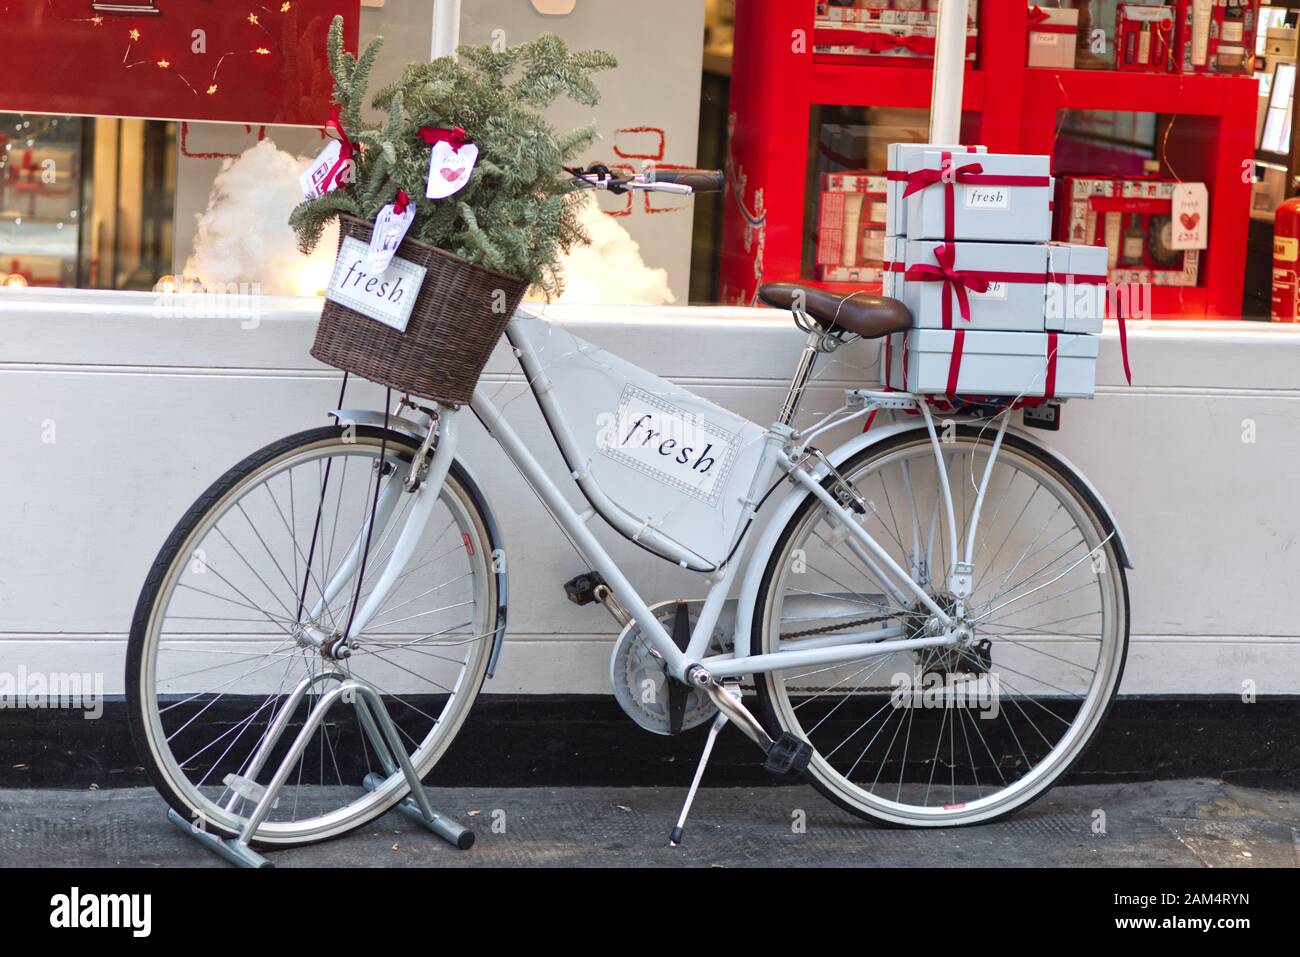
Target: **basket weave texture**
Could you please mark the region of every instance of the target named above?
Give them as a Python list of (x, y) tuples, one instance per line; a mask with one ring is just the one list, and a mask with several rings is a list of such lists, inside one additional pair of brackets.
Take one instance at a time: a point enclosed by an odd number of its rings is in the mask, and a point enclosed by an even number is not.
[[(467, 404), (492, 350), (527, 289), (527, 281), (480, 266), (425, 243), (407, 237), (398, 248), (395, 256), (427, 269), (404, 333), (327, 298), (310, 355), (329, 365), (410, 394), (454, 406)], [(348, 236), (369, 244), (373, 224), (348, 216), (340, 216), (340, 248)]]

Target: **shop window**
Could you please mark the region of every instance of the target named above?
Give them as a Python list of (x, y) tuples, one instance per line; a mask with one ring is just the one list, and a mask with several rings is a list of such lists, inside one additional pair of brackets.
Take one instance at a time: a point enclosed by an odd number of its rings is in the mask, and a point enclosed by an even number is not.
[[(928, 109), (895, 107), (861, 107), (817, 105), (812, 110), (805, 186), (804, 231), (798, 270), (800, 279), (817, 281), (832, 288), (880, 288), (884, 232), (884, 178), (888, 145), (896, 142), (922, 143), (928, 139), (929, 113)], [(963, 142), (979, 142), (978, 117), (971, 113), (964, 118)], [(769, 268), (788, 269), (778, 245), (768, 253)]]
[(173, 267), (173, 201), (176, 177), (176, 124), (167, 122), (9, 114), (0, 114), (0, 268), (0, 279), (10, 285), (148, 290)]

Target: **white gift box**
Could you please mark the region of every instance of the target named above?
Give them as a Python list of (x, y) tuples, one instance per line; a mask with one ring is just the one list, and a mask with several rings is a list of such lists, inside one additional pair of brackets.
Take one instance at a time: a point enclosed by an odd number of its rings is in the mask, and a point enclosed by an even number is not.
[(882, 350), (882, 378), (890, 388), (918, 394), (1087, 398), (1094, 394), (1098, 340), (1096, 336), (1047, 333), (915, 329), (888, 337)]
[(1079, 10), (1074, 8), (1043, 7), (1030, 5), (1027, 65), (1031, 67), (1061, 68), (1070, 69), (1075, 67)]
[[(902, 301), (910, 310), (915, 328), (1040, 332), (1044, 330), (1048, 255), (1048, 244), (948, 243), (887, 237), (885, 241), (885, 278), (881, 285), (884, 293)], [(964, 292), (968, 314), (963, 317), (960, 298)]]
[(972, 157), (933, 147), (907, 155), (901, 167), (907, 179), (899, 184), (899, 197), (906, 200), (905, 230), (898, 233), (912, 239), (939, 239), (1026, 243), (1042, 243), (1050, 239), (1052, 186), (1048, 155), (995, 154), (985, 153)]
[(1047, 245), (1047, 281), (1045, 304), (1045, 326), (1047, 330), (1078, 334), (1100, 334), (1106, 310), (1108, 252), (1106, 247), (1053, 242)]
[(986, 147), (979, 145), (971, 146), (906, 143), (892, 143), (887, 146), (887, 178), (888, 184), (886, 230), (886, 236), (907, 235), (907, 206), (902, 196), (906, 183), (906, 163), (915, 155), (934, 150), (949, 151), (955, 155), (970, 153), (986, 154)]

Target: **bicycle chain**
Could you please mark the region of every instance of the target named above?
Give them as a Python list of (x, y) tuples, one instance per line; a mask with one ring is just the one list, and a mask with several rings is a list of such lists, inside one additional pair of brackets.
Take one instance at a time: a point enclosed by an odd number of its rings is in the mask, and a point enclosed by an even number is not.
[(781, 640), (798, 638), (828, 633), (846, 628), (868, 624), (877, 623), (893, 620), (897, 616), (887, 615), (888, 616), (860, 618), (833, 625), (824, 626), (786, 634), (784, 633), (780, 635)]

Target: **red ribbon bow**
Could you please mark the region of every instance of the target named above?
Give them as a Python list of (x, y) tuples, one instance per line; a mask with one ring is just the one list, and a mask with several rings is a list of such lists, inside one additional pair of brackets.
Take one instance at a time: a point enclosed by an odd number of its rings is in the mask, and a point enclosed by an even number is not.
[(325, 130), (337, 132), (337, 139), (340, 144), (340, 152), (339, 157), (328, 173), (322, 185), (323, 189), (328, 193), (331, 183), (340, 187), (348, 185), (340, 180), (344, 170), (348, 168), (356, 152), (353, 144), (348, 137), (341, 124), (340, 110), (338, 105), (333, 105), (330, 118), (324, 124)]
[(1038, 6), (1033, 6), (1029, 8), (1028, 24), (1031, 32), (1039, 32), (1069, 34), (1077, 34), (1077, 26), (1066, 23), (1047, 23), (1050, 16), (1049, 12)]
[(954, 168), (951, 164), (951, 154), (945, 151), (940, 169), (920, 169), (906, 175), (907, 185), (902, 196), (906, 197), (941, 181), (945, 183), (948, 190), (952, 189), (952, 184), (959, 182), (968, 182), (971, 176), (983, 173), (983, 166), (979, 163), (969, 163)]
[(956, 248), (954, 243), (944, 243), (934, 248), (935, 264), (915, 264), (907, 268), (903, 279), (910, 281), (938, 281), (944, 284), (942, 320), (944, 329), (952, 329), (952, 299), (956, 298), (960, 314), (963, 320), (970, 322), (970, 310), (967, 289), (981, 294), (989, 289), (989, 280), (976, 272), (954, 269)]
[(458, 125), (450, 129), (430, 126), (421, 126), (419, 130), (419, 134), (425, 143), (431, 146), (441, 142), (448, 142), (453, 151), (458, 151), (462, 145), (469, 141), (466, 131)]
[(935, 39), (931, 37), (909, 35), (901, 36), (879, 33), (865, 33), (851, 44), (856, 47), (874, 53), (884, 52), (896, 48), (904, 48), (917, 55), (933, 55), (935, 48)]
[(409, 196), (400, 188), (397, 192), (393, 206), (393, 212), (396, 214), (401, 214), (405, 212), (409, 203)]

